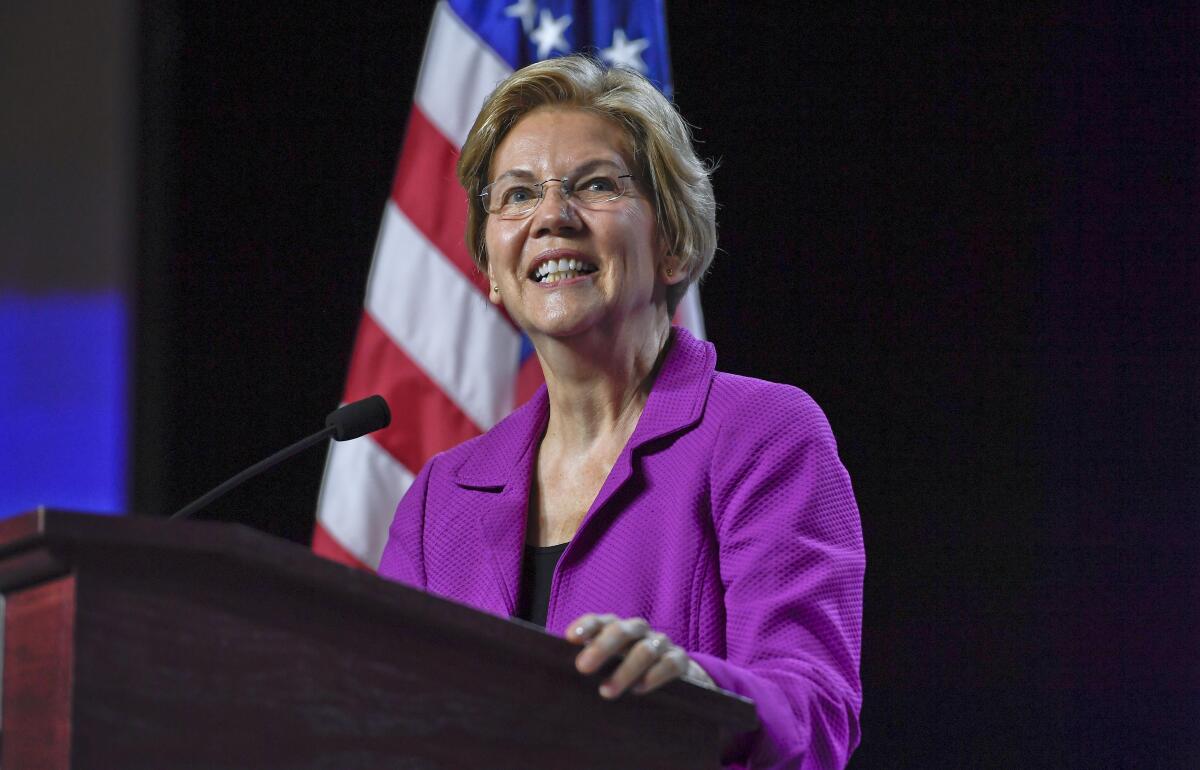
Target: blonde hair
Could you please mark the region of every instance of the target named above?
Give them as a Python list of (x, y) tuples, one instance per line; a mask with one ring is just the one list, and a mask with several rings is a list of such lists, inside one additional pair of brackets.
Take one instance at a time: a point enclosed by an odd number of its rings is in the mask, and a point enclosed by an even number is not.
[(486, 100), (463, 147), (457, 168), (458, 179), (469, 194), (466, 243), (478, 268), (487, 271), (485, 228), (488, 215), (478, 195), (488, 183), (492, 158), (503, 138), (523, 116), (543, 106), (586, 110), (612, 120), (623, 128), (632, 144), (637, 180), (652, 191), (659, 233), (687, 279), (668, 287), (668, 310), (672, 315), (689, 284), (700, 279), (710, 266), (716, 249), (716, 206), (710, 176), (713, 167), (700, 159), (693, 149), (690, 129), (673, 104), (647, 79), (629, 68), (608, 68), (592, 57), (577, 54), (538, 62), (521, 69), (502, 81)]

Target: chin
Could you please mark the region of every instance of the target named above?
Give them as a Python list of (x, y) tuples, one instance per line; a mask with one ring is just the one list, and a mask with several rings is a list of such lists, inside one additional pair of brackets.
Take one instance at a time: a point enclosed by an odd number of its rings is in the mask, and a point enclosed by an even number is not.
[(539, 334), (559, 338), (569, 337), (584, 333), (601, 323), (604, 315), (604, 308), (585, 302), (559, 302), (545, 303), (534, 313), (527, 317), (528, 325), (524, 327), (525, 331), (530, 334)]
[(591, 329), (595, 325), (575, 319), (567, 319), (563, 318), (534, 324), (533, 328), (527, 329), (527, 333), (537, 334), (558, 339), (566, 339), (580, 335)]
[(537, 334), (560, 339), (564, 339), (577, 336), (597, 328), (600, 324), (602, 314), (597, 312), (563, 312), (547, 314), (533, 320), (526, 332), (531, 334)]

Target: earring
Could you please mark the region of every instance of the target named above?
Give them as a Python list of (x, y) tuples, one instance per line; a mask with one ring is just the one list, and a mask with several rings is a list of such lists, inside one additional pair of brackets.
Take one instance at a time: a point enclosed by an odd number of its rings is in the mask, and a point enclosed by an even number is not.
[(498, 295), (500, 290), (499, 289), (498, 285), (493, 285), (492, 289), (493, 293), (497, 294)]
[(666, 274), (668, 277), (673, 276), (674, 272), (673, 268), (669, 267), (668, 267), (666, 271)]

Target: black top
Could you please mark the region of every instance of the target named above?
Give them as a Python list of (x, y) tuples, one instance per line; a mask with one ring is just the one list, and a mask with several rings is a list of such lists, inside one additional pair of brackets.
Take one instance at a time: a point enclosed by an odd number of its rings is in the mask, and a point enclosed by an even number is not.
[(518, 610), (515, 616), (544, 627), (546, 621), (552, 578), (557, 562), (569, 543), (563, 543), (552, 546), (540, 547), (526, 545), (524, 549), (520, 594), (518, 598)]

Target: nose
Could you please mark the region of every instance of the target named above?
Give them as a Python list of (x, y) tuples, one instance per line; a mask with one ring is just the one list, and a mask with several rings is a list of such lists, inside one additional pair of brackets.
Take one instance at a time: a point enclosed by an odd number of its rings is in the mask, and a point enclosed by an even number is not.
[[(532, 227), (535, 235), (552, 235), (577, 232), (583, 225), (572, 199), (561, 180), (551, 180), (543, 184), (543, 197), (534, 211)], [(551, 182), (557, 182), (552, 187)]]

